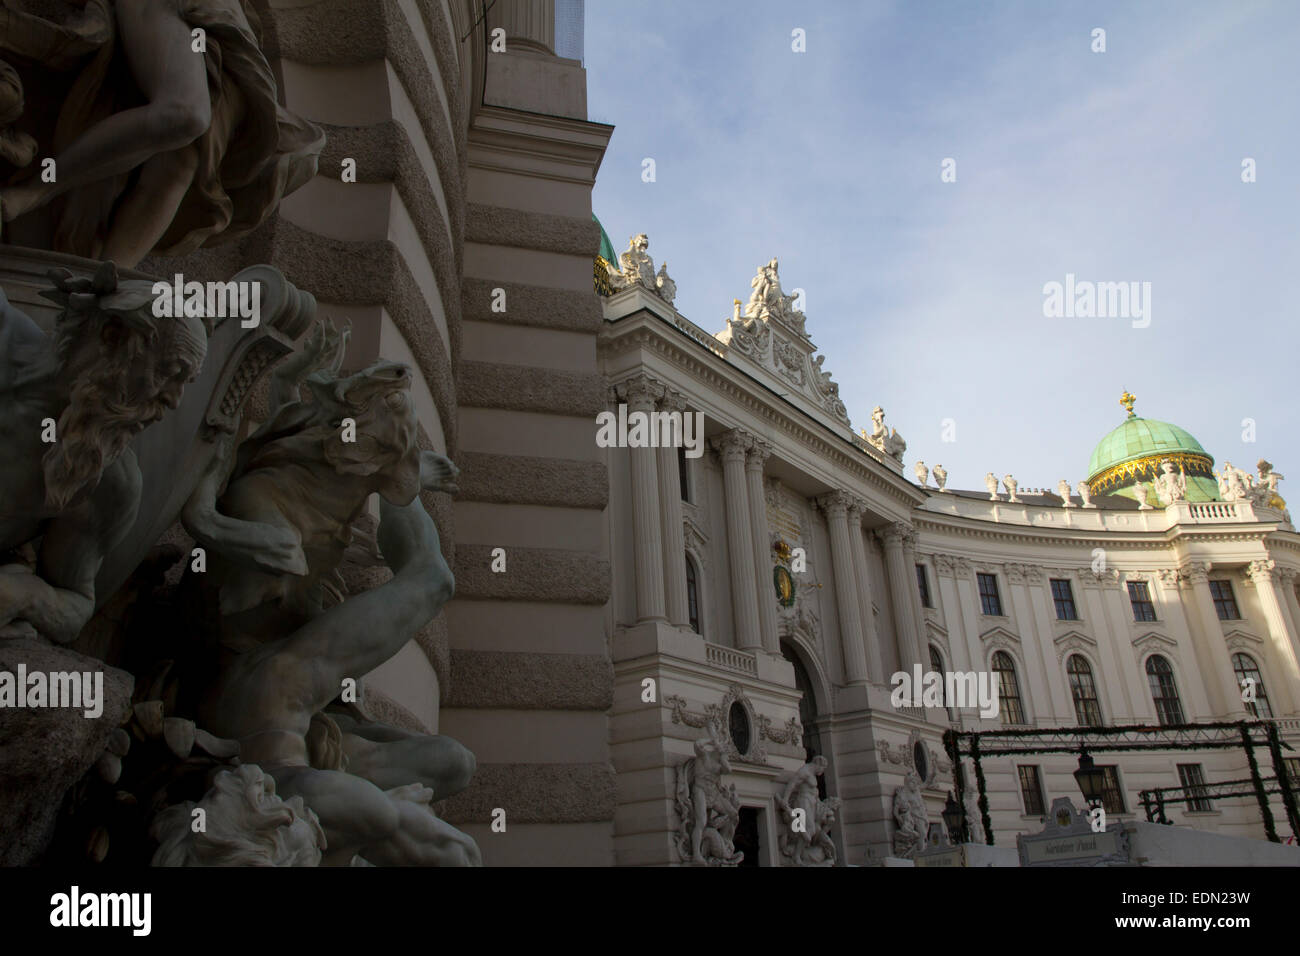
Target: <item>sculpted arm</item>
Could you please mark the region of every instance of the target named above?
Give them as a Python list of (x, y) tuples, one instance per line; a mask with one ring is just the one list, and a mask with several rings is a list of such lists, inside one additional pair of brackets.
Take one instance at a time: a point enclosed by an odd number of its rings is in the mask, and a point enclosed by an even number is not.
[(108, 468), (89, 501), (51, 520), (43, 538), (37, 574), (17, 573), (0, 575), (0, 624), (18, 620), (29, 622), (39, 634), (56, 643), (65, 644), (74, 640), (96, 609), (95, 580), (105, 557), (136, 520), (141, 490), (141, 475), (133, 454), (126, 452)]
[(238, 519), (222, 514), (217, 507), (217, 497), (229, 467), (234, 441), (233, 436), (224, 436), (219, 440), (217, 453), (213, 457), (182, 512), (182, 524), (201, 546), (221, 554), (230, 560), (269, 572), (306, 575), (308, 568), (300, 537), (292, 528)]

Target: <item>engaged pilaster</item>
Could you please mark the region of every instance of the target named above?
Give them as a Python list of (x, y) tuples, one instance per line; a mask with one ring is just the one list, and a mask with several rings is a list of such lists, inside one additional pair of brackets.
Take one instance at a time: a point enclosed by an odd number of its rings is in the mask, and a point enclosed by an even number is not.
[(1240, 689), (1236, 683), (1230, 655), (1224, 640), (1208, 582), (1210, 565), (1202, 562), (1193, 562), (1180, 569), (1181, 577), (1190, 584), (1199, 625), (1197, 629), (1203, 636), (1200, 651), (1196, 656), (1203, 670), (1212, 672), (1204, 675), (1211, 702), (1217, 713), (1227, 717), (1244, 717), (1245, 713)]
[(753, 443), (753, 436), (738, 427), (711, 440), (711, 445), (719, 455), (723, 465), (726, 520), (736, 646), (743, 649), (753, 649), (763, 646), (759, 621), (754, 547), (745, 471), (747, 454)]
[[(658, 451), (658, 483), (662, 536), (666, 611), (669, 622), (677, 626), (690, 627), (686, 578), (685, 555), (679, 469), (679, 449), (675, 447), (660, 447)], [(685, 403), (680, 393), (668, 389), (660, 404), (663, 412), (685, 417)]]
[(1289, 679), (1293, 682), (1300, 676), (1300, 640), (1287, 626), (1287, 613), (1283, 610), (1277, 591), (1277, 578), (1275, 562), (1271, 560), (1255, 560), (1248, 566), (1247, 573), (1257, 591), (1275, 650), (1275, 659), (1283, 663)]
[(853, 551), (848, 520), (848, 510), (854, 499), (844, 491), (834, 491), (815, 499), (826, 516), (830, 541), (846, 684), (863, 684), (869, 682)]
[[(647, 447), (629, 447), (633, 512), (634, 558), (637, 616), (638, 622), (666, 620), (664, 581), (664, 550), (660, 512), (660, 495), (657, 463), (658, 449)], [(639, 375), (618, 384), (617, 391), (620, 399), (628, 405), (629, 414), (641, 412), (649, 416), (664, 393), (664, 385), (645, 375)]]
[(924, 663), (920, 653), (920, 639), (912, 595), (915, 588), (914, 571), (909, 571), (905, 551), (905, 543), (911, 535), (911, 527), (901, 522), (895, 522), (877, 531), (885, 550), (887, 576), (892, 604), (896, 620), (896, 643), (900, 664), (906, 669), (917, 663)]
[(875, 624), (873, 607), (874, 603), (866, 554), (866, 546), (861, 527), (862, 519), (867, 509), (866, 501), (854, 498), (848, 507), (847, 516), (859, 608), (869, 676), (876, 681), (885, 681), (885, 670)]
[(770, 444), (756, 437), (747, 455), (745, 470), (755, 568), (755, 580), (759, 629), (761, 644), (764, 650), (772, 654), (779, 654), (779, 636), (772, 578), (772, 563), (770, 555), (770, 537), (763, 484), (763, 467), (771, 452)]

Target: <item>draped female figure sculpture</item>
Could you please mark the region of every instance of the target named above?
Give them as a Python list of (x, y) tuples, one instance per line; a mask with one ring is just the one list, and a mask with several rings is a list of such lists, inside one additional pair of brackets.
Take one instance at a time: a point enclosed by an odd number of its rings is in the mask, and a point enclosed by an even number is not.
[[(50, 71), (77, 75), (60, 107), (48, 111), (58, 122), (36, 139), (45, 158), (35, 169), (29, 162), (25, 177), (0, 190), (0, 225), (7, 237), (12, 222), (49, 206), (48, 241), (54, 250), (133, 266), (151, 252), (180, 256), (214, 240), (230, 240), (255, 228), (285, 195), (312, 178), (324, 139), (320, 129), (278, 106), (275, 77), (260, 48), (256, 16), (248, 0), (83, 0), (79, 3), (46, 3), (36, 15), (9, 1), (0, 6), (0, 50), (35, 64), (28, 72), (44, 82)], [(23, 117), (23, 124), (35, 130), (46, 120), (40, 115)], [(11, 158), (25, 158), (30, 151), (12, 151)], [(48, 159), (54, 159), (53, 176), (46, 175)]]

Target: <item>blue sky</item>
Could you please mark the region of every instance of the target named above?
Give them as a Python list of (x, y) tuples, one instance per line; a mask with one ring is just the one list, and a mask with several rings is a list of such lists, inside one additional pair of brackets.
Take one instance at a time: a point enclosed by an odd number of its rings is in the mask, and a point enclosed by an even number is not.
[[(1261, 455), (1300, 479), (1300, 415), (1293, 397), (1300, 233), (1300, 3), (1239, 1), (1215, 3), (659, 2), (652, 4), (588, 0), (585, 43), (590, 118), (617, 126), (597, 180), (592, 204), (620, 252), (633, 232), (648, 232), (655, 262), (668, 260), (681, 313), (711, 332), (722, 329), (733, 298), (747, 299), (756, 266), (777, 255), (783, 287), (805, 289), (808, 329), (838, 382), (856, 431), (879, 403), (909, 444), (905, 460), (945, 464), (952, 487), (981, 489), (985, 472), (1014, 473), (1023, 488), (1084, 479), (1092, 446), (1125, 417), (1117, 399), (1125, 388), (1138, 395), (1137, 414), (1179, 423), (1217, 459), (1251, 466)], [(1122, 318), (1045, 318), (1043, 286), (1069, 273), (1081, 280), (1151, 282), (1151, 323), (1143, 329)], [(1240, 181), (1245, 156), (1257, 161), (1257, 183)], [(940, 182), (940, 163), (955, 158), (957, 182)], [(807, 52), (791, 52), (791, 30), (805, 29)], [(656, 159), (656, 182), (640, 180), (644, 157)], [(1095, 27), (1106, 29), (1106, 53), (1090, 50)], [(942, 442), (942, 420), (955, 420), (956, 442)], [(1256, 443), (1242, 443), (1245, 418), (1256, 421)]]

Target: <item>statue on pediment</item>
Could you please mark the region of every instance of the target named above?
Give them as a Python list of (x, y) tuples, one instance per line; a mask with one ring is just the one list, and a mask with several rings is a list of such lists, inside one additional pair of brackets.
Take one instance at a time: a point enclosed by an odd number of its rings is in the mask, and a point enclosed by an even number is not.
[(860, 432), (869, 444), (886, 454), (900, 461), (906, 449), (906, 443), (895, 429), (888, 428), (884, 423), (885, 413), (881, 406), (876, 406), (872, 411), (873, 430), (869, 433), (864, 429)]
[(798, 296), (785, 294), (781, 286), (778, 271), (778, 261), (775, 257), (767, 264), (760, 267), (751, 282), (752, 293), (745, 310), (745, 316), (765, 322), (772, 318), (778, 319), (806, 338), (806, 316), (802, 311), (795, 309), (793, 304)]

